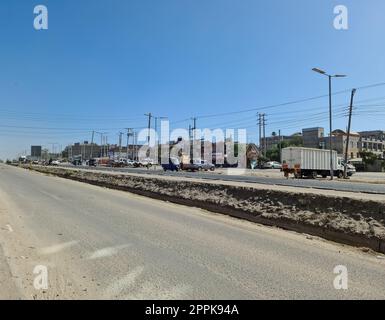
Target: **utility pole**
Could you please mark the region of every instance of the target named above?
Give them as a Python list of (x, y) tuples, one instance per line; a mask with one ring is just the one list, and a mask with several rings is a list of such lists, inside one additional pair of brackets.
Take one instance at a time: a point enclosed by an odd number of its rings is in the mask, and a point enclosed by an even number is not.
[(119, 162), (121, 158), (122, 144), (122, 134), (124, 133), (120, 132), (119, 133)]
[(93, 158), (93, 147), (94, 135), (95, 131), (92, 131), (91, 146), (90, 154), (90, 158), (89, 159)]
[(195, 142), (196, 136), (195, 134), (196, 130), (196, 124), (197, 118), (195, 117), (191, 119), (193, 120), (193, 126), (192, 131), (193, 139)]
[(279, 134), (279, 144), (278, 142), (279, 150), (279, 162), (282, 163), (282, 158), (281, 154), (282, 150), (281, 150), (282, 148), (281, 141), (282, 143), (281, 138), (281, 131), (280, 128), (278, 132)]
[(262, 118), (260, 113), (258, 113), (258, 120), (257, 122), (259, 131), (258, 136), (259, 142), (258, 147), (259, 145), (259, 151), (262, 151)]
[(148, 133), (147, 140), (149, 146), (150, 144), (150, 136), (151, 124), (152, 114), (151, 112), (147, 114), (144, 115), (148, 117)]
[[(129, 155), (129, 141), (131, 135), (132, 137), (133, 133), (132, 134), (133, 129), (131, 128), (126, 128), (127, 130), (127, 135), (126, 152), (126, 158), (128, 161)], [(133, 146), (132, 144), (132, 148), (131, 152), (132, 158), (131, 160), (133, 160)]]
[(349, 116), (347, 133), (346, 148), (345, 152), (344, 171), (344, 178), (347, 179), (347, 170), (348, 154), (350, 139), (351, 117), (352, 118), (353, 103), (355, 92), (356, 94), (356, 89), (353, 89), (351, 93), (351, 97), (349, 111)]
[(157, 141), (156, 142), (157, 136), (157, 129), (158, 117), (154, 117), (154, 124), (155, 138), (155, 145)]
[(258, 119), (259, 135), (259, 149), (262, 150), (262, 124), (261, 115), (262, 114), (258, 113)]
[(108, 141), (108, 137), (106, 134), (105, 139), (105, 143), (106, 157), (109, 157), (109, 148)]
[(263, 153), (266, 158), (267, 147), (266, 134), (266, 130), (265, 130), (266, 128), (265, 113), (263, 113), (262, 116), (263, 135)]
[(104, 150), (103, 149), (103, 135), (107, 133), (108, 132), (99, 132), (95, 131), (95, 133), (100, 134), (100, 139), (101, 143), (100, 148), (100, 157), (103, 157)]
[(137, 132), (133, 132), (133, 157), (136, 159), (134, 160), (138, 160), (137, 142)]
[(131, 129), (127, 128), (127, 135), (126, 150), (126, 159), (128, 162), (129, 150), (129, 142), (130, 130)]
[(193, 160), (194, 158), (194, 144), (196, 140), (196, 123), (197, 119), (198, 118), (194, 117), (191, 119), (193, 120), (192, 135), (191, 152), (191, 159), (189, 160)]
[(101, 157), (103, 157), (103, 133), (100, 133), (101, 139), (101, 144), (100, 149), (101, 147)]
[(190, 142), (189, 150), (190, 148), (189, 153), (190, 153), (189, 156), (191, 160), (193, 156), (192, 145), (192, 140), (193, 142), (192, 135), (192, 127), (190, 123), (189, 126), (189, 144)]

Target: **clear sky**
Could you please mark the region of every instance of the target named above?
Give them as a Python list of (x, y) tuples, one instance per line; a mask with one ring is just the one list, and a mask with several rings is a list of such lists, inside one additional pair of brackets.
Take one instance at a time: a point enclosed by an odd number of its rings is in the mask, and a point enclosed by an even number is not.
[[(263, 107), (328, 94), (327, 78), (310, 71), (314, 67), (320, 67), (332, 73), (345, 73), (349, 77), (333, 81), (333, 91), (342, 93), (332, 96), (335, 107), (335, 127), (345, 128), (347, 121), (345, 115), (352, 87), (362, 87), (385, 82), (385, 2), (381, 0), (311, 0), (108, 0), (23, 1), (5, 0), (0, 2), (0, 64), (0, 158), (14, 157), (25, 150), (29, 153), (31, 143), (51, 148), (51, 143), (65, 144), (91, 139), (91, 130), (108, 132), (109, 143), (117, 142), (118, 132), (128, 127), (146, 127), (145, 113), (151, 112), (157, 116), (168, 116), (174, 127), (187, 127), (196, 115), (199, 128), (236, 127), (247, 128), (249, 142), (257, 139), (257, 111), (267, 113), (267, 133), (281, 129), (283, 134), (290, 134), (310, 126), (328, 126), (328, 101), (326, 97), (305, 102), (263, 109)], [(352, 127), (356, 131), (370, 129), (385, 129), (385, 85), (358, 89)], [(33, 10), (36, 4), (47, 5), (49, 23), (48, 30), (37, 31), (33, 27)], [(335, 5), (344, 4), (349, 9), (349, 30), (336, 30), (333, 25)]]

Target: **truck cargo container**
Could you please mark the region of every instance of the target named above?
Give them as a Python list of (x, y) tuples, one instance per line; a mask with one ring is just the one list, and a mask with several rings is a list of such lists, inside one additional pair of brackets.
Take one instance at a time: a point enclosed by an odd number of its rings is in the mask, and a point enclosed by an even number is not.
[[(282, 150), (282, 170), (288, 178), (289, 173), (293, 173), (296, 178), (308, 177), (316, 179), (319, 175), (325, 178), (330, 175), (330, 150), (317, 149), (297, 147), (289, 147)], [(344, 173), (344, 166), (343, 159), (337, 156), (337, 152), (332, 150), (333, 171), (333, 175), (343, 179)], [(348, 165), (348, 175), (352, 175), (355, 171), (354, 166)]]

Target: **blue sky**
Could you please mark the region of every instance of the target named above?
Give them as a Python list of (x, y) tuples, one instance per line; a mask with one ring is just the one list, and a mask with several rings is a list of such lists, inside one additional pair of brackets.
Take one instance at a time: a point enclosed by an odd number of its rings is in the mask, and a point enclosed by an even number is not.
[[(327, 94), (327, 79), (311, 71), (312, 67), (320, 67), (332, 73), (346, 73), (348, 78), (334, 80), (333, 91), (345, 91), (332, 97), (335, 108), (335, 127), (345, 128), (347, 121), (344, 115), (349, 99), (349, 89), (385, 82), (384, 1), (280, 0), (261, 1), (253, 0), (115, 0), (17, 1), (5, 0), (0, 2), (1, 71), (0, 76), (0, 158), (13, 157), (35, 144), (49, 147), (51, 143), (67, 144), (74, 141), (91, 140), (91, 130), (106, 131), (110, 143), (117, 142), (117, 133), (128, 127), (146, 127), (145, 113), (168, 117), (175, 127), (188, 127), (191, 117), (197, 116), (198, 128), (236, 127), (247, 128), (249, 141), (257, 140), (256, 114), (260, 111), (267, 114), (267, 133), (281, 129), (283, 134), (289, 134), (310, 126), (327, 126), (327, 97), (306, 102), (265, 109), (258, 108)], [(353, 130), (385, 129), (385, 85), (358, 90), (356, 97), (357, 105), (352, 125)], [(33, 7), (39, 4), (47, 5), (49, 17), (49, 30), (36, 31), (33, 27)], [(344, 4), (349, 10), (349, 29), (344, 31), (333, 28), (334, 6)]]

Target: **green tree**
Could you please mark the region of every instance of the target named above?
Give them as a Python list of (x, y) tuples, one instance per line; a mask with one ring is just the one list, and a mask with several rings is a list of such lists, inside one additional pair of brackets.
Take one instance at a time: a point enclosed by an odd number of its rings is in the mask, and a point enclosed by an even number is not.
[(362, 160), (365, 165), (373, 165), (378, 158), (378, 156), (371, 152), (369, 152), (363, 151), (365, 152), (361, 152), (361, 154)]

